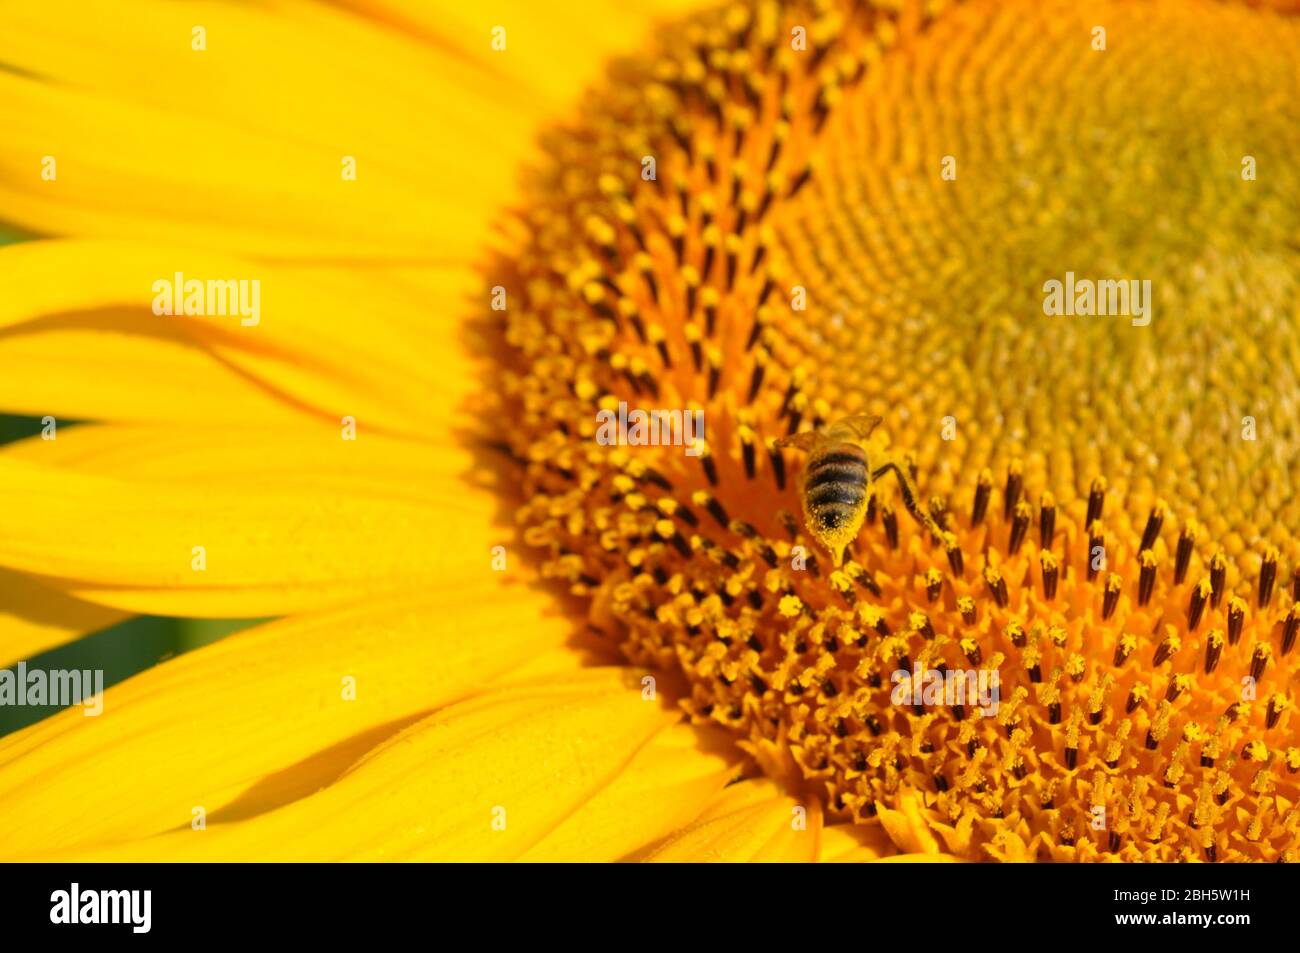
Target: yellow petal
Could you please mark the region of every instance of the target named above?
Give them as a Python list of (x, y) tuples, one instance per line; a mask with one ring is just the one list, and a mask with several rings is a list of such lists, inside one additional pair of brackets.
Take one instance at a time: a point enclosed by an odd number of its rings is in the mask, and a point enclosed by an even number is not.
[(899, 850), (905, 853), (939, 854), (943, 851), (924, 817), (924, 805), (918, 792), (903, 789), (896, 797), (896, 805), (892, 808), (877, 802), (877, 814), (885, 831)]
[[(451, 435), (437, 435), (426, 444), (381, 435), (363, 434), (355, 441), (344, 441), (340, 428), (309, 421), (291, 426), (269, 427), (257, 422), (247, 426), (213, 425), (182, 427), (147, 424), (80, 425), (60, 431), (56, 441), (33, 437), (0, 448), (1, 458), (123, 480), (137, 480), (176, 486), (201, 482), (253, 492), (280, 485), (292, 485), (299, 490), (354, 491), (363, 484), (372, 496), (415, 502), (427, 499), (431, 481), (451, 483), (466, 476), (475, 461), (470, 451), (453, 443)], [(497, 479), (494, 472), (481, 467), (474, 484), (487, 488)]]
[[(539, 110), (551, 114), (568, 104), (591, 78), (595, 67), (612, 50), (631, 49), (647, 35), (656, 18), (670, 17), (699, 5), (697, 0), (621, 0), (617, 2), (585, 0), (560, 6), (531, 3), (526, 0), (495, 0), (474, 5), (416, 0), (344, 0), (352, 7), (427, 39), (471, 66), (475, 82), (507, 81), (513, 87), (526, 89)], [(503, 31), (504, 49), (495, 49), (492, 42), (496, 28)]]
[(74, 856), (103, 859), (494, 860), (512, 859), (527, 851), (616, 778), (641, 747), (680, 715), (655, 702), (643, 700), (638, 674), (628, 668), (588, 669), (568, 677), (499, 688), (440, 710), (382, 745), (323, 790), (277, 810), (241, 822), (182, 832)]
[(848, 823), (823, 827), (821, 834), (819, 862), (844, 863), (867, 862), (883, 859), (897, 854), (897, 849), (881, 826), (871, 826)]
[(79, 600), (41, 584), (28, 576), (0, 569), (0, 669), (74, 640), (84, 634), (108, 627), (128, 617), (127, 613)]
[(650, 851), (646, 859), (657, 862), (678, 862), (813, 861), (817, 858), (821, 819), (820, 803), (813, 798), (801, 803), (784, 794), (768, 779), (754, 779), (732, 785), (691, 824)]
[(36, 322), (17, 331), (0, 331), (0, 362), (6, 370), (0, 377), (0, 406), (9, 412), (37, 417), (54, 416), (55, 422), (90, 418), (127, 421), (288, 420), (303, 415), (198, 348), (177, 329), (160, 327), (155, 317), (118, 311), (101, 313), (81, 319), (62, 318)]
[[(487, 234), (486, 212), (528, 141), (511, 101), (455, 82), (451, 64), (431, 58), (417, 44), (347, 14), (289, 0), (275, 8), (218, 3), (132, 5), (132, 29), (119, 28), (120, 11), (109, 1), (60, 5), (6, 4), (3, 59), (17, 68), (0, 75), (0, 114), (6, 115), (6, 135), (0, 146), (0, 200), (9, 221), (45, 234), (162, 239), (250, 254), (464, 259)], [(205, 50), (192, 49), (194, 26), (205, 29)], [(41, 177), (46, 156), (55, 160), (56, 178)], [(345, 177), (345, 156), (356, 160), (356, 178)], [(513, 151), (498, 148), (509, 136), (522, 139)]]
[[(390, 321), (391, 299), (371, 293), (365, 283), (341, 284), (310, 280), (309, 276), (236, 257), (121, 241), (46, 241), (0, 247), (0, 357), (22, 356), (32, 367), (17, 374), (18, 384), (0, 384), (0, 401), (23, 410), (94, 419), (120, 415), (123, 419), (244, 421), (261, 416), (261, 408), (279, 403), (278, 418), (309, 413), (332, 422), (351, 415), (362, 429), (425, 434), (452, 426), (450, 405), (473, 388), (459, 336), (450, 320), (434, 322), (420, 335), (409, 321)], [(241, 281), (248, 296), (238, 301), (202, 296), (203, 315), (179, 315), (176, 291), (198, 281), (206, 293), (208, 282)], [(426, 310), (463, 314), (463, 282), (448, 275), (445, 298), (435, 289), (426, 296)], [(183, 374), (195, 374), (190, 386), (209, 390), (178, 400)], [(146, 373), (158, 366), (159, 384)]]
[(607, 644), (595, 644), (580, 633), (567, 640), (563, 645), (538, 654), (524, 661), (504, 675), (493, 681), (503, 684), (510, 684), (539, 681), (548, 678), (564, 678), (584, 668), (621, 664), (623, 659), (614, 646)]
[[(491, 525), (499, 504), (495, 494), (463, 484), (464, 475), (484, 471), (469, 450), (380, 440), (343, 441), (336, 432), (282, 436), (277, 431), (257, 430), (219, 435), (205, 457), (201, 435), (178, 435), (179, 450), (171, 457), (178, 480), (156, 464), (153, 475), (141, 475), (146, 466), (118, 457), (116, 466), (133, 471), (122, 477), (49, 466), (23, 459), (43, 452), (34, 441), (12, 454), (0, 453), (0, 497), (25, 501), (0, 523), (0, 566), (32, 573), (65, 592), (102, 604), (146, 613), (250, 618), (338, 605), (364, 594), (418, 586), (435, 579), (478, 578), (490, 571), (491, 549), (508, 536)], [(167, 454), (137, 440), (144, 458), (167, 460)], [(76, 427), (48, 447), (78, 445)], [(112, 439), (112, 430), (91, 437), (101, 444)]]
[(739, 751), (728, 738), (712, 738), (708, 748), (704, 733), (690, 725), (671, 725), (640, 750), (615, 780), (570, 815), (520, 859), (531, 861), (611, 861), (621, 859), (689, 824), (716, 797), (735, 774)]
[(950, 854), (916, 853), (898, 854), (879, 858), (874, 862), (883, 863), (968, 863), (966, 859)]
[[(483, 226), (463, 207), (448, 205), (415, 182), (373, 164), (355, 182), (340, 179), (345, 154), (260, 135), (234, 125), (123, 101), (104, 94), (49, 85), (26, 76), (0, 72), (0, 109), (7, 117), (7, 134), (0, 150), (0, 198), (10, 221), (33, 232), (88, 237), (115, 237), (158, 240), (272, 256), (432, 258), (454, 255), (464, 235), (483, 236)], [(56, 181), (41, 179), (42, 162), (55, 159)]]
[[(106, 691), (102, 715), (91, 718), (72, 708), (0, 741), (0, 815), (6, 819), (0, 846), (10, 855), (149, 835), (189, 825), (193, 808), (202, 807), (213, 822), (250, 815), (308, 794), (337, 777), (349, 764), (419, 714), (479, 690), (483, 683), (564, 642), (572, 623), (554, 613), (546, 596), (516, 587), (445, 585), (430, 593), (254, 627), (150, 669)], [(355, 701), (345, 698), (346, 678), (354, 679)]]
[[(613, 3), (536, 7), (523, 2), (467, 11), (455, 4), (384, 6), (366, 16), (322, 4), (283, 0), (274, 5), (133, 3), (130, 30), (120, 29), (121, 10), (112, 0), (41, 0), (0, 6), (0, 59), (15, 69), (0, 75), (0, 113), (8, 120), (0, 148), (0, 203), (10, 221), (44, 234), (164, 239), (255, 255), (469, 260), (489, 237), (491, 210), (511, 202), (520, 162), (533, 150), (533, 134), (542, 119), (555, 120), (614, 48), (634, 48), (651, 23), (644, 9)], [(491, 26), (507, 22), (515, 38), (491, 65)], [(422, 32), (436, 28), (443, 40), (430, 49), (391, 24)], [(57, 179), (41, 178), (42, 161), (48, 156), (57, 161)], [(345, 156), (356, 160), (355, 179), (343, 177)], [(203, 50), (194, 49), (194, 27), (203, 28)]]

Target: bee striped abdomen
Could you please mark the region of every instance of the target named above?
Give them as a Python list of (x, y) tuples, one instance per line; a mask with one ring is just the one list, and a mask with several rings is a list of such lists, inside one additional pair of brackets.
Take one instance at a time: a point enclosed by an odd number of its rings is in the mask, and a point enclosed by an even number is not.
[(824, 530), (833, 530), (850, 522), (865, 503), (868, 474), (865, 452), (853, 445), (841, 445), (819, 455), (810, 464), (806, 472), (804, 490), (807, 511), (818, 528)]

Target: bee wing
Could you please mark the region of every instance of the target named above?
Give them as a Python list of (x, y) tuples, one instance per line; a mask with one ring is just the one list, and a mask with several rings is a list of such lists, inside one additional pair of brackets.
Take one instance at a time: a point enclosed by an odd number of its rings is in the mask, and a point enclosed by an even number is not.
[(803, 431), (782, 437), (774, 441), (774, 447), (779, 448), (792, 447), (806, 452), (812, 450), (820, 438), (819, 434), (814, 431)]
[(836, 426), (844, 427), (851, 431), (858, 439), (863, 440), (867, 439), (878, 425), (883, 421), (883, 417), (872, 415), (854, 415), (837, 422)]

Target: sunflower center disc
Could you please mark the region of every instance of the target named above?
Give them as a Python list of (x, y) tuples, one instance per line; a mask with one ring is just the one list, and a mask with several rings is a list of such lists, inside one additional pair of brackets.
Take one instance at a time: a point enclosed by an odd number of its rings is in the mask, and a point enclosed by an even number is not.
[[(574, 128), (554, 132), (522, 218), (522, 249), (490, 275), (513, 294), (501, 331), (512, 352), (495, 418), (513, 420), (511, 450), (525, 468), (520, 524), (548, 574), (590, 601), (590, 624), (635, 661), (684, 674), (683, 706), (692, 718), (732, 729), (761, 770), (822, 800), (833, 819), (882, 825), (905, 850), (947, 850), (974, 858), (1289, 860), (1296, 852), (1299, 754), (1290, 715), (1300, 622), (1297, 525), (1296, 279), (1299, 273), (1300, 25), (1284, 13), (1211, 2), (1081, 5), (1028, 1), (962, 4), (742, 4), (666, 29), (653, 55), (618, 64)], [(803, 454), (773, 441), (857, 413), (881, 416), (942, 533), (923, 532), (885, 478), (839, 570), (800, 519)], [(597, 440), (598, 414), (620, 406), (704, 412), (702, 453)], [(1067, 288), (1134, 289), (1127, 306), (1044, 308), (1054, 281)]]

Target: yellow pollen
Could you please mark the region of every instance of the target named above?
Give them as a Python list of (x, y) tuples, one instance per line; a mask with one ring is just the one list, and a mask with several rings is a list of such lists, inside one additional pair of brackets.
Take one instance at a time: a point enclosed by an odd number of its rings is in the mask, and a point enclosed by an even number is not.
[[(821, 801), (829, 819), (878, 826), (882, 809), (907, 816), (943, 848), (973, 859), (1284, 860), (1299, 853), (1300, 757), (1293, 700), (1300, 671), (1300, 417), (1294, 325), (1300, 290), (1299, 126), (1265, 103), (1300, 103), (1300, 17), (1238, 3), (1039, 0), (782, 4), (731, 2), (664, 32), (648, 55), (619, 63), (571, 127), (553, 131), (519, 212), (525, 240), (494, 263), (487, 284), (510, 288), (510, 309), (486, 314), (503, 347), (495, 417), (510, 419), (523, 499), (515, 518), (546, 576), (590, 603), (590, 626), (636, 663), (681, 672), (687, 716), (732, 731), (759, 770)], [(829, 495), (864, 501), (863, 526), (836, 567), (800, 515), (808, 458), (775, 442), (855, 414), (883, 417), (870, 480), (846, 460)], [(1046, 315), (1045, 281), (1151, 278), (1153, 317)], [(596, 412), (621, 406), (704, 417), (695, 438), (608, 445), (595, 440)], [(1238, 174), (1245, 141), (1269, 171), (1246, 183)], [(1087, 43), (1096, 22), (1126, 39), (1099, 55)], [(896, 670), (920, 671), (931, 687), (902, 693)], [(1092, 806), (1106, 806), (1108, 829), (1089, 823)], [(788, 43), (796, 25), (807, 27), (806, 51)]]

